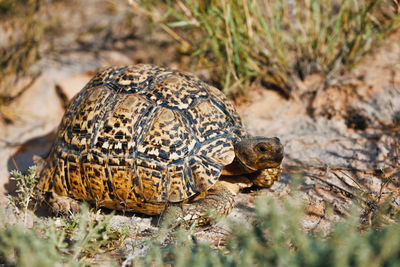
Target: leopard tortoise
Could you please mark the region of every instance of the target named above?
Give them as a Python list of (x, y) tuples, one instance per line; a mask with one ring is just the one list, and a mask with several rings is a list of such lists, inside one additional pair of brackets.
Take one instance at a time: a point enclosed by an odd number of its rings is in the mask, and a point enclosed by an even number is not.
[(152, 215), (160, 214), (170, 206), (181, 207), (184, 218), (188, 221), (196, 220), (203, 224), (210, 222), (207, 210), (212, 208), (221, 216), (229, 214), (234, 204), (234, 197), (241, 188), (253, 185), (268, 187), (280, 178), (283, 147), (278, 138), (252, 137), (246, 132), (234, 107), (219, 90), (201, 81), (193, 75), (152, 65), (137, 65), (126, 67), (110, 67), (96, 74), (91, 80), (69, 103), (58, 130), (56, 139), (46, 159), (37, 161), (39, 181), (37, 188), (49, 196), (53, 211), (65, 213), (79, 210), (78, 199), (111, 209), (136, 212)]

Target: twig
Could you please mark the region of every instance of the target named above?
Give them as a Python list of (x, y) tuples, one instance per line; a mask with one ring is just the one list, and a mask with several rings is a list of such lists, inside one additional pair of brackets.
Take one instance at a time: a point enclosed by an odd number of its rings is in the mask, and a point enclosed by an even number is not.
[(160, 27), (165, 31), (172, 37), (182, 45), (186, 50), (190, 50), (192, 47), (189, 42), (188, 42), (185, 40), (174, 31), (166, 25), (164, 23), (160, 23)]
[(305, 171), (304, 175), (309, 177), (312, 178), (316, 179), (328, 185), (333, 188), (339, 189), (341, 191), (347, 196), (351, 198), (355, 198), (356, 196), (354, 194), (339, 186), (327, 181), (316, 175), (306, 172)]
[(4, 103), (2, 104), (6, 104), (6, 105), (15, 100), (24, 94), (34, 83), (41, 74), (41, 72), (35, 74), (29, 82), (29, 83), (22, 88), (18, 93), (13, 96), (0, 94), (0, 101)]
[(365, 192), (366, 191), (362, 190), (360, 185), (353, 179), (349, 176), (348, 177), (357, 184), (360, 188), (356, 188), (356, 187), (350, 184), (337, 174), (338, 173), (333, 172), (331, 173), (335, 176), (346, 185), (350, 187), (354, 190), (358, 190), (359, 193), (364, 194)]
[(18, 165), (15, 160), (14, 156), (11, 156), (12, 161), (15, 167), (18, 171), (20, 171)]
[[(352, 177), (346, 173), (342, 170), (339, 170), (341, 173), (353, 181), (353, 182), (360, 188), (358, 189), (363, 191), (362, 188), (362, 186)], [(347, 183), (348, 182), (343, 181), (350, 186), (352, 186)], [(340, 177), (338, 176), (337, 176), (338, 178)]]
[(313, 234), (316, 229), (318, 228), (322, 221), (322, 220), (326, 219), (325, 214), (321, 216), (320, 217), (320, 218), (318, 222), (316, 224), (309, 232), (311, 234)]
[(316, 175), (309, 173), (305, 172), (304, 175), (318, 180), (330, 186), (331, 188), (335, 188), (342, 192), (345, 195), (350, 198), (354, 198), (361, 201), (362, 202), (368, 206), (374, 209), (374, 210), (378, 210), (378, 208), (375, 204), (365, 200), (359, 196), (354, 194), (343, 188), (339, 186), (327, 181)]

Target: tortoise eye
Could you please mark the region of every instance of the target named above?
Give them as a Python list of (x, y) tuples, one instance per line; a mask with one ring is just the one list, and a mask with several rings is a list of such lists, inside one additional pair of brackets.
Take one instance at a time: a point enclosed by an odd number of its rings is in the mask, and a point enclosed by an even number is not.
[(265, 153), (268, 151), (267, 147), (264, 145), (261, 145), (257, 146), (257, 148), (258, 152)]

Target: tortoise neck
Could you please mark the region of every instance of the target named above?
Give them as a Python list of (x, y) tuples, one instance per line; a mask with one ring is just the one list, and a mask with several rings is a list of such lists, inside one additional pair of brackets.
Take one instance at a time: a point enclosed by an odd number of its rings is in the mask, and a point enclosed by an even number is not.
[(232, 163), (231, 163), (223, 168), (222, 173), (222, 175), (239, 175), (251, 173), (255, 172), (257, 170), (253, 170), (247, 167), (236, 157), (235, 157)]

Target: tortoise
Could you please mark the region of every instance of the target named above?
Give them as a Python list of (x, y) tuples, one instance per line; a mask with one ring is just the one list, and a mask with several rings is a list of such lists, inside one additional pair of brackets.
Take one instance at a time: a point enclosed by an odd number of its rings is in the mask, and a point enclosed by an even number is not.
[(56, 139), (46, 159), (37, 161), (39, 181), (36, 188), (48, 194), (53, 211), (62, 213), (75, 212), (79, 209), (78, 200), (83, 200), (105, 208), (155, 215), (162, 214), (167, 207), (182, 206), (184, 217), (187, 221), (198, 220), (202, 225), (212, 221), (207, 210), (213, 208), (221, 217), (229, 214), (234, 204), (234, 197), (241, 188), (253, 185), (269, 187), (280, 178), (283, 147), (278, 138), (252, 137), (246, 131), (236, 110), (221, 91), (190, 74), (152, 65), (143, 64), (125, 67), (110, 67), (97, 73), (83, 89), (70, 101), (57, 132)]

